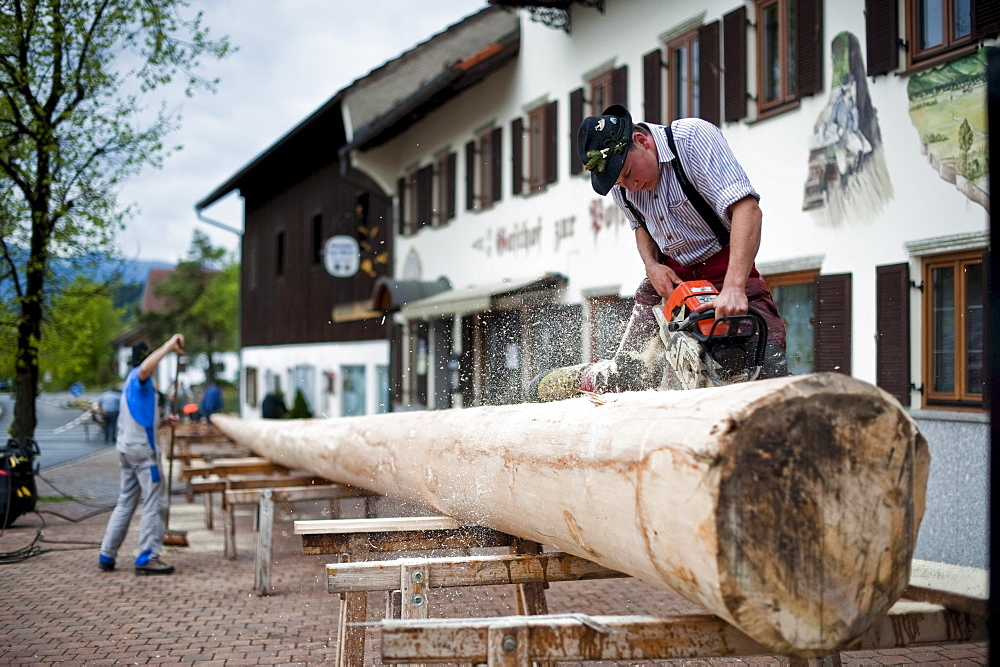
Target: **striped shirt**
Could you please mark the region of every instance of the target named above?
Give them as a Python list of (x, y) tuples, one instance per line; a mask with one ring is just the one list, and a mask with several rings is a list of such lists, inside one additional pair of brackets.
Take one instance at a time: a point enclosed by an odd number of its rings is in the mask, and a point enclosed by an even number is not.
[[(649, 123), (642, 123), (650, 130), (657, 149), (660, 165), (659, 182), (653, 190), (625, 193), (631, 202), (645, 217), (648, 231), (664, 254), (687, 266), (702, 262), (723, 249), (716, 236), (684, 194), (670, 162), (675, 157), (668, 145), (663, 126)], [(700, 119), (689, 118), (675, 121), (671, 124), (675, 142), (687, 178), (718, 215), (726, 228), (731, 229), (731, 217), (727, 208), (748, 195), (760, 199), (717, 126)], [(641, 226), (624, 204), (622, 188), (614, 187), (611, 196), (628, 218), (633, 230)]]

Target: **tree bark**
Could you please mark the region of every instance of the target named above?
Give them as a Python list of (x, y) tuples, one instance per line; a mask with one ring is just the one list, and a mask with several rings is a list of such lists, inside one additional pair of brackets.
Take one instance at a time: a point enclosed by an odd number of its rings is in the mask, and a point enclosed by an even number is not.
[(840, 374), (816, 374), (680, 392), (650, 391), (576, 398), (560, 402), (296, 421), (250, 420), (215, 414), (211, 420), (233, 439), (276, 462), (431, 508), (437, 512), (549, 545), (634, 576), (655, 587), (673, 590), (720, 616), (778, 653), (811, 658), (844, 648), (895, 602), (905, 587), (922, 514), (930, 458), (925, 440), (900, 404), (875, 386)]

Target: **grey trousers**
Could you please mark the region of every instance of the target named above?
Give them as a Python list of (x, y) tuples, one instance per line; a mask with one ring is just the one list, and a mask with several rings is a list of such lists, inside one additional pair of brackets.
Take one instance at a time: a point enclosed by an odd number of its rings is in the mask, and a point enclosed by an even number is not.
[(127, 452), (118, 452), (120, 471), (120, 490), (116, 505), (110, 516), (100, 551), (101, 555), (114, 559), (127, 533), (133, 514), (140, 501), (142, 505), (139, 531), (139, 553), (151, 558), (158, 556), (161, 550), (165, 533), (163, 506), (164, 499), (160, 489), (161, 483), (152, 481), (151, 467), (156, 463), (152, 450), (148, 444), (127, 445)]

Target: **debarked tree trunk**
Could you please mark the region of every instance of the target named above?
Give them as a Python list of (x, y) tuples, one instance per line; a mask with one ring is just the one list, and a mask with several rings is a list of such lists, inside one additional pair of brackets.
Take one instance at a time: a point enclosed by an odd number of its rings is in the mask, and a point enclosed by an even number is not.
[(687, 391), (650, 391), (575, 398), (567, 401), (315, 420), (245, 420), (216, 414), (212, 419), (230, 438), (279, 463), (434, 509), (440, 513), (552, 546), (639, 578), (654, 587), (672, 589), (728, 621), (776, 652), (810, 658), (843, 648), (892, 605), (905, 588), (923, 509), (930, 458), (926, 442), (906, 412), (888, 394), (865, 382), (838, 374), (816, 374)]

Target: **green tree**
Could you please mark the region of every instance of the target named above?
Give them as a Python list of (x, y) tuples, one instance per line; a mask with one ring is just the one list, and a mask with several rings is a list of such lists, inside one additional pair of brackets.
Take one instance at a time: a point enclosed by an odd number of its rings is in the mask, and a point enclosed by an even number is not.
[(43, 328), (40, 349), (40, 373), (47, 388), (64, 390), (74, 382), (80, 382), (88, 386), (105, 386), (116, 378), (113, 367), (114, 353), (111, 344), (121, 325), (121, 312), (115, 309), (107, 287), (79, 276), (68, 288), (59, 292), (53, 299)]
[(312, 418), (313, 414), (309, 409), (307, 402), (304, 395), (301, 390), (297, 388), (294, 398), (292, 407), (287, 416), (292, 419)]
[(162, 107), (153, 115), (140, 103), (155, 90), (176, 83), (184, 86), (189, 95), (199, 88), (212, 90), (215, 83), (195, 75), (203, 56), (222, 58), (231, 51), (227, 39), (211, 39), (199, 13), (188, 19), (188, 0), (0, 0), (0, 192), (0, 226), (3, 236), (0, 259), (0, 289), (11, 289), (16, 332), (15, 388), (17, 396), (11, 433), (15, 438), (33, 436), (36, 423), (35, 399), (39, 380), (39, 354), (53, 257), (79, 256), (113, 247), (113, 238), (131, 212), (116, 201), (116, 186), (148, 166), (159, 166), (167, 152), (163, 140), (179, 119)]
[(228, 257), (224, 249), (212, 247), (207, 236), (196, 230), (187, 260), (180, 262), (170, 276), (156, 287), (157, 296), (164, 297), (168, 304), (165, 311), (157, 313), (143, 313), (139, 320), (140, 329), (151, 340), (164, 339), (176, 331), (185, 335), (185, 351), (192, 361), (204, 354), (207, 366), (205, 370), (208, 382), (215, 381), (215, 368), (218, 353), (238, 350), (237, 330), (239, 291), (239, 266)]

